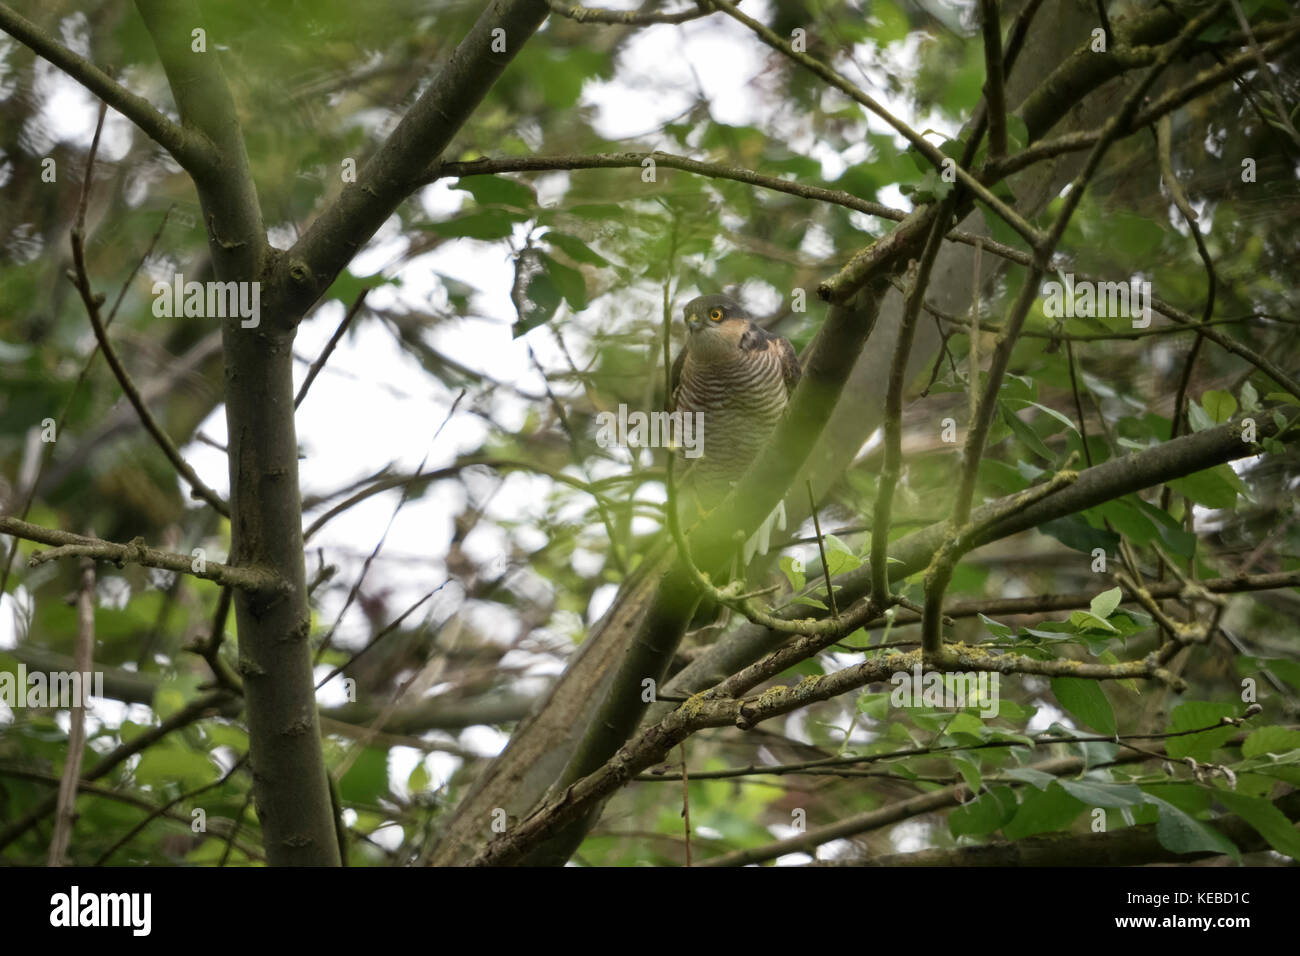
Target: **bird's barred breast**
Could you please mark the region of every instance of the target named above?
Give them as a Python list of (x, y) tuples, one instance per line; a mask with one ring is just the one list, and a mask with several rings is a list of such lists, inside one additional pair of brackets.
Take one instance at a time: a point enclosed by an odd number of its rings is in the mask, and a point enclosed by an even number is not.
[(780, 359), (770, 350), (746, 356), (733, 362), (698, 365), (688, 358), (683, 367), (677, 406), (683, 412), (704, 412), (703, 453), (696, 466), (706, 481), (729, 481), (738, 479), (769, 437), (787, 403)]

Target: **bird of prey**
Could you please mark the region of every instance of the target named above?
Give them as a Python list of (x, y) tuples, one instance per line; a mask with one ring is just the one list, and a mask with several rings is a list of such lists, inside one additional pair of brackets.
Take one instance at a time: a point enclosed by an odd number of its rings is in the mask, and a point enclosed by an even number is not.
[[(684, 311), (688, 337), (671, 370), (670, 411), (702, 414), (702, 451), (682, 477), (700, 509), (706, 511), (722, 499), (758, 454), (782, 416), (802, 373), (798, 358), (790, 341), (757, 325), (741, 305), (726, 295), (700, 295), (686, 304)], [(784, 508), (779, 507), (746, 547), (746, 562), (756, 549), (765, 553), (773, 521), (784, 528)]]

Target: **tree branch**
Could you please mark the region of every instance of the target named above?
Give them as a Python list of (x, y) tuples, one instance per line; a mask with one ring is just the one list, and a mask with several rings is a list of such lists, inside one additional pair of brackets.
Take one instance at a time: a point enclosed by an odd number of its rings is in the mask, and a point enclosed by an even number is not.
[(980, 0), (982, 29), (986, 71), (985, 94), (989, 141), (989, 157), (995, 160), (1005, 154), (1007, 146), (1006, 109), (1002, 55), (1002, 41), (998, 8), (996, 0)]
[(130, 120), (149, 137), (165, 149), (183, 168), (192, 173), (214, 166), (215, 148), (201, 134), (178, 125), (156, 110), (148, 101), (126, 89), (89, 61), (67, 49), (52, 36), (5, 5), (0, 4), (0, 28), (36, 53), (56, 66)]
[[(1227, 59), (1220, 65), (1203, 70), (1192, 80), (1180, 87), (1165, 94), (1146, 106), (1127, 125), (1121, 135), (1132, 135), (1211, 89), (1256, 66), (1255, 54), (1248, 52)], [(1046, 159), (1093, 146), (1101, 137), (1102, 130), (1074, 132), (1039, 141), (1019, 152), (1008, 156), (990, 166), (992, 174), (1004, 177)], [(1272, 55), (1283, 51), (1300, 41), (1300, 24), (1292, 23), (1279, 25), (1279, 35), (1261, 49), (1268, 55)], [(1132, 68), (1153, 63), (1157, 54), (1155, 48), (1143, 48), (1140, 54), (1135, 52), (1126, 59)]]
[(907, 212), (866, 200), (845, 191), (807, 185), (743, 168), (713, 162), (697, 160), (675, 154), (656, 150), (647, 152), (635, 152), (489, 158), (466, 161), (435, 163), (422, 178), (425, 184), (452, 176), (463, 177), (510, 172), (536, 172), (564, 170), (623, 168), (640, 168), (648, 160), (659, 166), (676, 169), (711, 178), (725, 179), (782, 192), (803, 198), (836, 204), (871, 215), (898, 221), (906, 217)]
[(373, 157), (358, 171), (356, 182), (349, 183), (276, 265), (270, 291), (273, 302), (283, 301), (289, 314), (302, 315), (404, 199), (421, 184), (422, 171), (441, 154), (457, 131), (464, 125), (498, 77), (551, 11), (546, 0), (502, 0), (488, 5), (468, 33)]
[[(1113, 459), (1080, 472), (1075, 482), (1051, 495), (982, 527), (973, 540), (975, 548), (1137, 491), (1223, 463), (1257, 454), (1258, 448), (1242, 441), (1240, 423), (1234, 422), (1173, 440), (1137, 453)], [(677, 674), (664, 688), (664, 693), (689, 694), (718, 683), (776, 648), (786, 636), (748, 624), (709, 647), (707, 651)], [(926, 568), (944, 539), (948, 525), (944, 520), (890, 542), (890, 581), (901, 580)], [(855, 601), (870, 592), (872, 572), (869, 563), (836, 579), (842, 600)], [(1008, 496), (973, 510), (972, 521), (978, 523), (1005, 507), (1015, 496)], [(1277, 434), (1276, 424), (1266, 418), (1259, 423), (1260, 438)], [(783, 617), (807, 614), (807, 608), (792, 608), (777, 613)]]
[[(592, 805), (607, 797), (638, 773), (667, 758), (672, 748), (700, 728), (734, 725), (745, 731), (762, 721), (856, 689), (867, 684), (886, 681), (892, 674), (910, 671), (922, 663), (922, 651), (881, 656), (828, 675), (807, 677), (797, 685), (772, 687), (753, 700), (719, 699), (704, 695), (696, 696), (626, 745), (600, 769), (568, 786), (544, 807), (483, 848), (470, 865), (510, 865), (549, 834), (579, 818)], [(972, 649), (945, 647), (942, 668), (956, 670), (993, 670), (1003, 673), (1027, 673), (1112, 679), (1143, 677), (1173, 684), (1182, 683), (1156, 664), (1154, 658), (1115, 665), (1087, 664), (1065, 660), (1036, 660), (1018, 655), (993, 655)], [(910, 800), (885, 809), (909, 805)], [(1081, 674), (1075, 669), (1082, 666), (1088, 671)]]
[(885, 601), (890, 592), (887, 574), (887, 551), (893, 496), (902, 468), (901, 441), (902, 401), (905, 375), (917, 321), (940, 244), (939, 240), (956, 200), (951, 195), (942, 205), (932, 227), (918, 267), (912, 278), (912, 286), (907, 296), (890, 372), (884, 422), (885, 463), (879, 478), (874, 506), (871, 545), (871, 565), (873, 569), (872, 594), (878, 602)]
[[(1178, 852), (1168, 849), (1160, 842), (1156, 824), (1143, 824), (1107, 832), (1087, 833), (1064, 833), (970, 846), (925, 849), (914, 853), (891, 854), (867, 859), (836, 861), (833, 865), (881, 867), (911, 866), (922, 867), (1018, 866), (1023, 867), (1100, 867), (1141, 866), (1160, 863), (1184, 865), (1222, 855), (1212, 850)], [(1269, 849), (1268, 841), (1253, 827), (1240, 817), (1225, 812), (1207, 823), (1247, 854)], [(1294, 823), (1300, 816), (1300, 794), (1292, 792), (1276, 801), (1273, 805)]]
[(837, 71), (805, 53), (794, 50), (790, 44), (758, 21), (742, 13), (725, 0), (706, 1), (748, 27), (770, 46), (806, 68), (888, 123), (940, 171), (951, 170), (958, 181), (1024, 238), (1032, 246), (1039, 245), (1042, 238), (1036, 228), (990, 191), (985, 185), (953, 159), (947, 156), (907, 124), (900, 120)]
[[(76, 807), (77, 787), (85, 751), (86, 732), (85, 719), (85, 687), (81, 699), (71, 701), (67, 756), (58, 790), (54, 832), (49, 849), (48, 866), (63, 866), (77, 816)], [(93, 561), (83, 558), (81, 565), (81, 579), (76, 601), (78, 620), (75, 656), (75, 673), (90, 674), (93, 665), (95, 609), (95, 574)]]
[(678, 24), (710, 15), (715, 11), (704, 8), (689, 8), (675, 13), (648, 13), (637, 11), (624, 11), (595, 8), (567, 4), (554, 0), (546, 0), (552, 13), (571, 19), (579, 23), (591, 23), (627, 26), (661, 24)]
[(182, 479), (190, 486), (192, 496), (206, 502), (224, 517), (230, 518), (229, 505), (212, 489), (203, 482), (181, 455), (174, 443), (150, 413), (139, 390), (121, 362), (110, 342), (99, 309), (104, 298), (91, 290), (85, 262), (83, 240), (79, 225), (72, 231), (71, 242), (75, 269), (74, 282), (88, 315), (96, 339), (106, 361), (145, 429), (154, 440)]
[(79, 556), (111, 561), (119, 565), (130, 563), (195, 576), (246, 591), (271, 595), (284, 593), (285, 584), (277, 575), (264, 569), (251, 567), (236, 567), (215, 562), (204, 562), (203, 570), (196, 570), (191, 556), (157, 550), (146, 546), (140, 537), (125, 545), (31, 524), (9, 516), (0, 516), (0, 533), (53, 546), (54, 550), (33, 552), (29, 562), (31, 566), (66, 557)]

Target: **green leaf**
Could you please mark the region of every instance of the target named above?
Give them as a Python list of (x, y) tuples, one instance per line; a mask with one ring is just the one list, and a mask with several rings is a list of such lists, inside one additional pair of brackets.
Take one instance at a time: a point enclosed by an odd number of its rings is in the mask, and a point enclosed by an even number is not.
[(1243, 757), (1254, 757), (1268, 753), (1281, 755), (1300, 748), (1300, 731), (1277, 726), (1264, 726), (1252, 732), (1242, 744)]
[(1171, 480), (1167, 484), (1174, 492), (1180, 494), (1205, 507), (1219, 510), (1235, 508), (1238, 489), (1220, 473), (1219, 469), (1226, 466), (1217, 466), (1180, 478)]
[(951, 762), (955, 765), (972, 794), (976, 794), (981, 791), (983, 784), (983, 778), (979, 767), (971, 760), (960, 757), (950, 757)]
[(153, 708), (159, 719), (167, 719), (185, 706), (187, 702), (197, 696), (199, 686), (202, 682), (202, 678), (198, 673), (186, 671), (174, 674), (160, 683), (154, 693)]
[(1008, 626), (995, 621), (981, 613), (979, 617), (989, 631), (999, 638), (1005, 639), (1011, 637), (1013, 632), (1012, 628)]
[(1080, 722), (1097, 731), (1109, 735), (1116, 733), (1116, 722), (1113, 710), (1098, 682), (1093, 680), (1074, 678), (1058, 677), (1051, 680), (1052, 691), (1063, 708)]
[(1020, 767), (1006, 771), (1005, 776), (1023, 781), (1030, 784), (1040, 790), (1045, 790), (1057, 779), (1054, 775), (1029, 767)]
[(603, 224), (613, 221), (617, 221), (619, 217), (626, 214), (626, 210), (616, 204), (610, 203), (582, 203), (568, 207), (566, 212), (579, 217)]
[(1168, 802), (1148, 794), (1148, 802), (1155, 804), (1158, 810), (1157, 825), (1157, 837), (1160, 844), (1166, 849), (1176, 853), (1210, 852), (1238, 857), (1240, 852), (1233, 843), (1213, 828), (1200, 822)]
[(1210, 728), (1204, 732), (1170, 737), (1165, 742), (1166, 752), (1170, 758), (1177, 760), (1190, 756), (1202, 762), (1209, 761), (1215, 751), (1237, 733), (1237, 727), (1220, 724), (1221, 718), (1235, 716), (1238, 708), (1234, 704), (1203, 701), (1188, 701), (1176, 706), (1170, 716), (1169, 732), (1181, 732), (1202, 728)]
[(574, 311), (581, 311), (587, 307), (587, 301), (585, 280), (580, 271), (561, 263), (549, 256), (542, 254), (541, 259), (554, 284)]
[(1147, 796), (1135, 784), (1123, 784), (1091, 780), (1071, 780), (1059, 779), (1058, 784), (1075, 798), (1090, 806), (1113, 808), (1139, 805), (1147, 801)]
[(1215, 798), (1259, 833), (1275, 851), (1300, 862), (1300, 834), (1289, 819), (1271, 802), (1265, 798), (1248, 796), (1230, 791), (1220, 790), (1215, 793)]
[(906, 38), (910, 30), (910, 22), (906, 13), (892, 0), (874, 0), (870, 8), (872, 27), (871, 31), (882, 47)]
[(1007, 113), (1005, 125), (1009, 144), (1019, 149), (1023, 149), (1029, 143), (1029, 135), (1026, 123), (1019, 115), (1012, 113)]
[(1021, 421), (1005, 402), (999, 401), (998, 406), (1000, 417), (1020, 442), (1040, 457), (1049, 462), (1054, 462), (1056, 457), (1033, 430), (1028, 425)]
[(1072, 549), (1088, 554), (1099, 547), (1108, 554), (1113, 554), (1118, 547), (1119, 536), (1113, 532), (1103, 529), (1094, 528), (1083, 518), (1076, 514), (1053, 520), (1040, 525), (1038, 530), (1054, 538)]
[(1137, 509), (1152, 520), (1161, 539), (1170, 550), (1182, 557), (1189, 558), (1193, 555), (1197, 539), (1194, 534), (1183, 529), (1179, 522), (1167, 512), (1134, 496), (1130, 501)]
[(1159, 534), (1153, 522), (1128, 500), (1116, 499), (1096, 506), (1084, 513), (1090, 518), (1094, 517), (1111, 523), (1117, 533), (1129, 538), (1133, 544), (1146, 545)]
[(1300, 662), (1278, 658), (1257, 658), (1257, 664), (1270, 670), (1279, 678), (1300, 691)]
[[(1008, 405), (1021, 408), (1031, 407), (1046, 414), (1071, 431), (1078, 433), (1078, 428), (1070, 418), (1058, 411), (1034, 401), (1019, 399), (1005, 399)], [(1055, 434), (1054, 430), (1048, 434)]]
[(798, 561), (798, 567), (796, 568), (797, 559), (791, 556), (781, 556), (779, 563), (780, 569), (786, 577), (793, 591), (801, 591), (807, 582), (804, 574), (802, 561)]
[(1144, 258), (1154, 253), (1162, 244), (1166, 230), (1152, 217), (1122, 210), (1114, 210), (1106, 214), (1104, 222), (1105, 234), (1110, 237), (1109, 248), (1121, 259), (1130, 261)]
[(1085, 808), (1085, 804), (1073, 797), (1059, 786), (1054, 784), (1045, 790), (1030, 790), (1025, 793), (1020, 807), (1015, 817), (1003, 827), (1003, 833), (1011, 841), (1040, 833), (1049, 832), (1065, 829)]
[(832, 577), (848, 571), (854, 570), (861, 566), (861, 561), (853, 551), (836, 536), (832, 534), (824, 535), (824, 543), (826, 554), (826, 563)]
[(464, 310), (468, 305), (471, 296), (478, 291), (475, 287), (456, 278), (442, 273), (435, 273), (446, 292), (450, 303), (458, 309)]
[(480, 205), (504, 205), (531, 211), (537, 204), (535, 192), (528, 184), (497, 175), (478, 175), (461, 178), (451, 188), (469, 192)]
[(458, 217), (447, 221), (430, 224), (427, 228), (431, 231), (447, 238), (469, 238), (483, 240), (492, 240), (505, 238), (511, 235), (516, 221), (511, 215), (500, 209), (490, 209)]
[(181, 746), (154, 745), (146, 749), (134, 771), (136, 779), (141, 783), (156, 786), (175, 783), (188, 788), (208, 783), (218, 778), (220, 770), (207, 755)]
[(1096, 616), (1089, 612), (1075, 611), (1070, 614), (1069, 622), (1077, 631), (1100, 630), (1115, 633), (1119, 631), (1104, 619)]
[(1036, 707), (1015, 702), (1005, 696), (999, 701), (998, 716), (1015, 724), (1022, 724), (1031, 719), (1037, 711)]
[(1227, 391), (1211, 390), (1205, 392), (1201, 398), (1201, 404), (1207, 413), (1215, 423), (1221, 424), (1229, 420), (1235, 413), (1237, 409), (1236, 399)]
[(548, 231), (543, 238), (549, 243), (567, 255), (575, 261), (599, 266), (608, 265), (609, 261), (589, 247), (583, 240), (571, 235), (554, 231)]
[(339, 780), (338, 785), (340, 799), (350, 803), (375, 804), (379, 798), (388, 794), (387, 751), (372, 747), (365, 747), (360, 753), (346, 774)]
[(1121, 587), (1115, 587), (1100, 594), (1093, 598), (1090, 604), (1090, 612), (1097, 617), (1106, 620), (1118, 607), (1122, 598), (1122, 591)]
[(522, 311), (512, 328), (512, 337), (516, 338), (549, 321), (558, 309), (561, 299), (561, 294), (554, 284), (549, 271), (545, 269), (539, 269), (531, 276), (525, 289), (523, 307)]
[(323, 299), (337, 299), (350, 306), (358, 297), (362, 291), (389, 284), (400, 285), (400, 280), (396, 278), (387, 278), (382, 275), (378, 274), (363, 277), (357, 276), (346, 269), (340, 272), (324, 295)]
[(1187, 405), (1189, 424), (1194, 432), (1200, 432), (1215, 426), (1215, 422), (1211, 415), (1196, 402), (1192, 401)]
[(995, 831), (1007, 823), (1015, 816), (1017, 804), (1012, 788), (1005, 786), (998, 786), (952, 811), (948, 816), (949, 829), (954, 837), (967, 836), (983, 836)]
[(876, 720), (883, 720), (887, 717), (890, 706), (890, 692), (878, 692), (876, 693), (864, 693), (859, 696), (857, 703), (859, 711)]
[(947, 732), (950, 734), (963, 733), (979, 737), (983, 735), (984, 726), (981, 720), (973, 714), (959, 712), (952, 717), (948, 724)]

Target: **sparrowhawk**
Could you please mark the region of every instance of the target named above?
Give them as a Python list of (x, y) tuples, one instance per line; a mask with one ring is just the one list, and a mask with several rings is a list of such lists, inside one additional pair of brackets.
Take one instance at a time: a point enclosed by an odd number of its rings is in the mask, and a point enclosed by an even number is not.
[[(759, 326), (739, 303), (725, 295), (706, 295), (695, 298), (684, 307), (688, 336), (671, 369), (671, 411), (703, 414), (702, 453), (683, 474), (683, 483), (705, 511), (722, 499), (761, 450), (784, 413), (790, 397), (801, 376), (800, 362), (790, 341)], [(769, 520), (755, 537), (765, 552), (772, 524)], [(783, 508), (773, 514), (784, 528)], [(746, 548), (746, 561), (755, 548)]]

